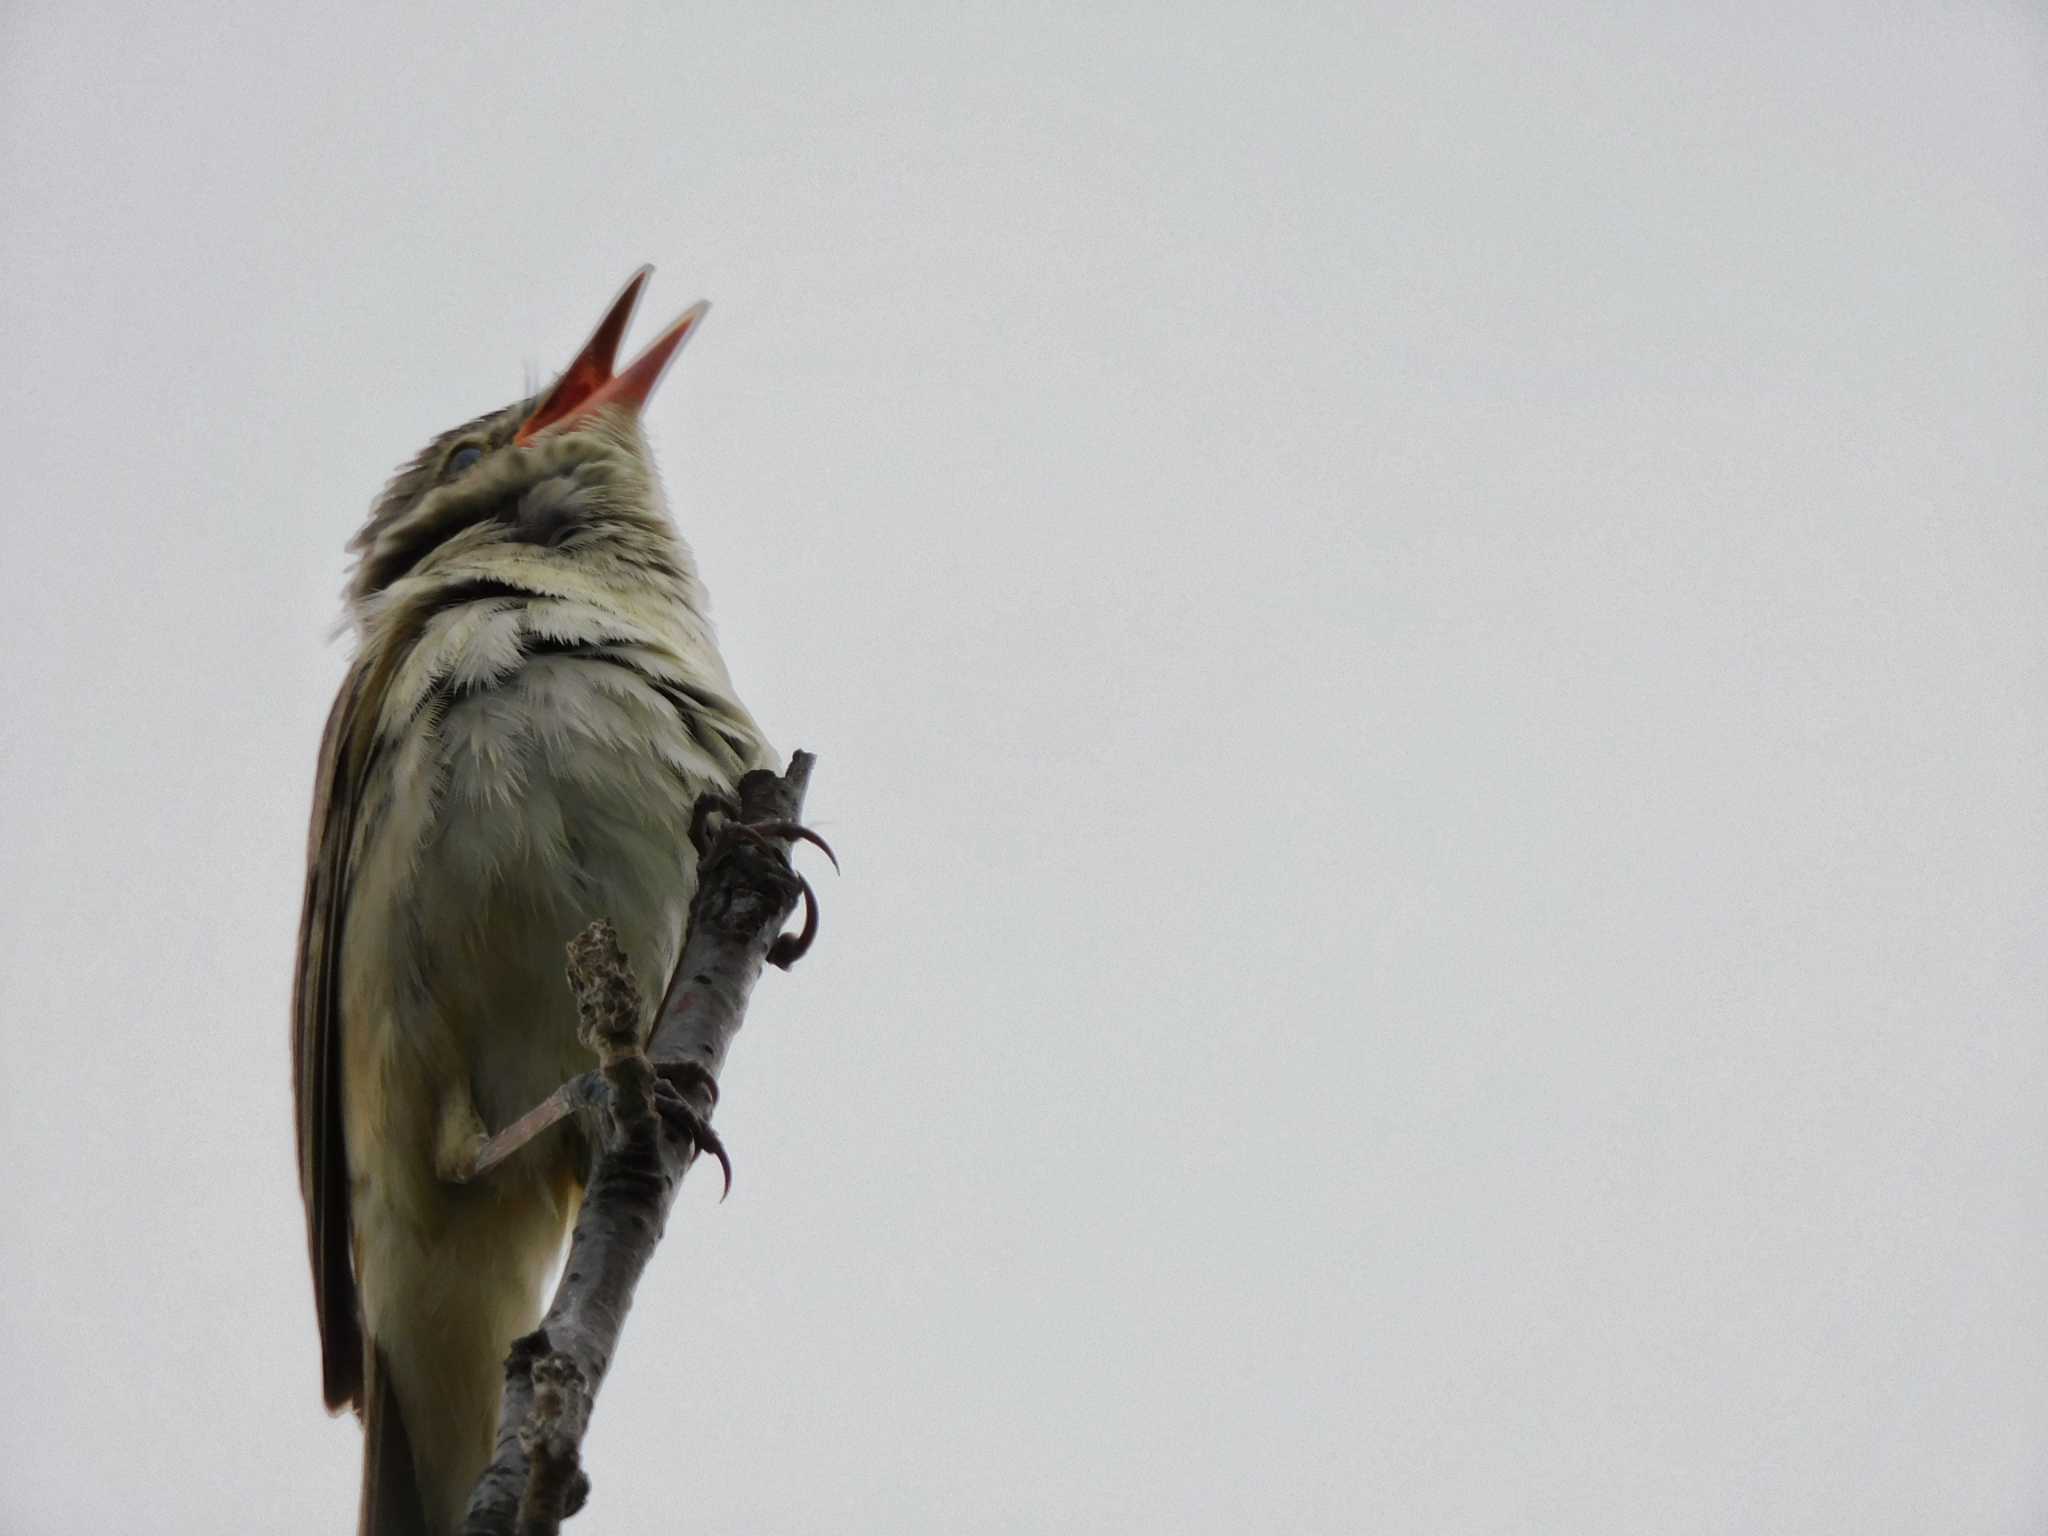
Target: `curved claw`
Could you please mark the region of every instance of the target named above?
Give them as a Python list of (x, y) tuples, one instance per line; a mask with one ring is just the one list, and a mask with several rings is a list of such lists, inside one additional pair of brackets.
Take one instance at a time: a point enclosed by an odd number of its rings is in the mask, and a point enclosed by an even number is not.
[(830, 846), (818, 833), (798, 823), (784, 820), (738, 824), (747, 832), (762, 840), (773, 837), (810, 843), (824, 852), (837, 872), (842, 872), (836, 854)]
[(801, 873), (792, 871), (802, 891), (805, 909), (804, 926), (798, 934), (780, 934), (773, 942), (765, 958), (768, 963), (787, 970), (811, 948), (818, 930), (818, 905), (812, 885)]
[[(688, 1136), (699, 1152), (713, 1156), (722, 1169), (723, 1186), (720, 1198), (721, 1204), (730, 1193), (733, 1177), (732, 1162), (721, 1140), (703, 1117), (692, 1107), (672, 1081), (662, 1075), (656, 1097), (656, 1108), (675, 1130)], [(702, 1075), (702, 1081), (710, 1082), (709, 1074), (694, 1063), (664, 1064), (664, 1071), (674, 1068), (682, 1068)], [(716, 1094), (715, 1082), (711, 1082), (714, 1099)]]
[(730, 1195), (733, 1179), (733, 1168), (731, 1160), (721, 1140), (705, 1125), (700, 1125), (694, 1133), (700, 1153), (708, 1153), (713, 1156), (721, 1167), (722, 1177), (720, 1204)]

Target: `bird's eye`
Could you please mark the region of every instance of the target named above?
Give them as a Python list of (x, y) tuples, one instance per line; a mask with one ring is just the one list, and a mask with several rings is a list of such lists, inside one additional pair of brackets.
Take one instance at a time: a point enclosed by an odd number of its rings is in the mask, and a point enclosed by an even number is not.
[(476, 464), (482, 458), (482, 450), (479, 446), (471, 444), (459, 448), (451, 455), (446, 464), (446, 473), (450, 476), (461, 474)]

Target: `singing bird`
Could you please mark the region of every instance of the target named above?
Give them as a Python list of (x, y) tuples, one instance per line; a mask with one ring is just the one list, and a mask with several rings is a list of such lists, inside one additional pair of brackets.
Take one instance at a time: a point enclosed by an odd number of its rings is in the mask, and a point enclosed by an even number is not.
[(366, 1435), (359, 1527), (364, 1536), (434, 1536), (454, 1530), (493, 1445), (507, 1346), (541, 1318), (543, 1286), (579, 1205), (592, 1137), (572, 1119), (473, 1182), (464, 1176), (483, 1142), (589, 1064), (563, 968), (564, 944), (595, 916), (613, 920), (645, 995), (658, 996), (676, 959), (696, 875), (689, 825), (696, 800), (775, 758), (734, 690), (715, 643), (693, 557), (669, 518), (640, 420), (641, 407), (708, 307), (693, 306), (621, 371), (614, 359), (650, 269), (640, 270), (551, 389), (436, 436), (387, 486), (355, 539), (345, 602), (358, 647), (320, 743), (294, 998), (295, 1123), (328, 1408), (357, 1408)]

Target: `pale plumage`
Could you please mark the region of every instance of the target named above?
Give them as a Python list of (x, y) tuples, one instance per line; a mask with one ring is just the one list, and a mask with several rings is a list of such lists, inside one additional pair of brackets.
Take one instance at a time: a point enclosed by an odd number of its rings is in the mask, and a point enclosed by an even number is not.
[[(295, 1015), (300, 1152), (330, 1407), (355, 1403), (366, 1417), (365, 1531), (449, 1531), (490, 1448), (506, 1345), (538, 1320), (542, 1285), (575, 1210), (588, 1151), (573, 1123), (545, 1136), (473, 1185), (446, 1177), (482, 1134), (502, 1127), (587, 1064), (562, 968), (564, 942), (595, 916), (612, 918), (651, 995), (673, 965), (696, 872), (687, 827), (697, 797), (774, 758), (735, 694), (714, 643), (691, 556), (667, 519), (636, 414), (661, 365), (612, 378), (611, 360), (643, 272), (555, 390), (442, 435), (393, 481), (360, 536), (348, 600), (359, 649), (321, 745)], [(649, 351), (679, 345), (702, 308)]]

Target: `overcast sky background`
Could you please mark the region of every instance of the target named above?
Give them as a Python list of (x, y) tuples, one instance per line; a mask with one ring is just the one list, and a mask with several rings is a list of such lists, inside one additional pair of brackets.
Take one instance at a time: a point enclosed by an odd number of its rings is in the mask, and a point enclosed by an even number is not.
[(813, 818), (843, 853), (815, 958), (759, 991), (718, 1120), (738, 1162), (733, 1199), (694, 1179), (636, 1308), (590, 1442), (592, 1532), (2040, 1532), (2048, 1507), (2048, 21), (2023, 5), (1532, 8), (859, 6), (826, 20), (791, 9), (7, 4), (0, 8), (0, 613), (0, 1022), (0, 1528), (12, 1534), (352, 1529), (359, 1433), (322, 1412), (290, 1124), (287, 1005), (315, 741), (346, 653), (331, 637), (346, 542), (387, 473), (431, 435), (554, 373), (640, 261), (659, 266), (636, 336), (705, 295), (714, 312), (649, 413), (679, 521), (701, 557), (735, 679), (779, 743), (820, 752)]

